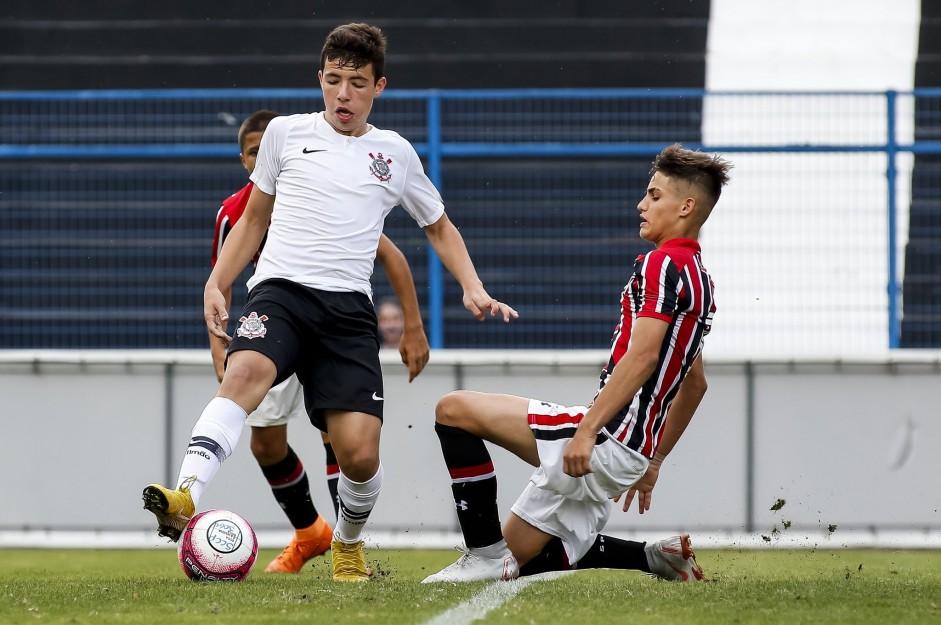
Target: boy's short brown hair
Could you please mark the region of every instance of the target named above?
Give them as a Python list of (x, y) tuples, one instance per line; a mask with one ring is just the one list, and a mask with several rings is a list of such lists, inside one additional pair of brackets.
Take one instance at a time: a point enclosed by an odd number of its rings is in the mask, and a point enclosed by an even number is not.
[(346, 67), (356, 70), (367, 65), (371, 64), (376, 82), (384, 76), (384, 64), (388, 41), (381, 28), (363, 23), (352, 23), (339, 26), (329, 33), (322, 48), (320, 70), (324, 69), (328, 60), (336, 61), (341, 67)]
[(650, 176), (658, 172), (672, 179), (679, 179), (699, 187), (707, 193), (711, 205), (706, 208), (712, 208), (720, 197), (722, 188), (729, 180), (729, 171), (734, 165), (718, 156), (711, 156), (702, 152), (686, 149), (677, 143), (666, 148), (655, 158), (650, 171)]
[(263, 109), (255, 112), (248, 116), (241, 124), (238, 133), (238, 140), (240, 151), (244, 151), (244, 141), (247, 134), (254, 132), (264, 132), (269, 122), (274, 118), (279, 116), (279, 114), (270, 110)]

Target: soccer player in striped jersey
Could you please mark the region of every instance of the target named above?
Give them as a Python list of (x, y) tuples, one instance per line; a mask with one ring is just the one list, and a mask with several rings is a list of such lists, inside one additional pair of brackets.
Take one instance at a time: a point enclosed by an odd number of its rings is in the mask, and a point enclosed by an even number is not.
[[(602, 370), (599, 388), (590, 406), (568, 406), (515, 396), (459, 391), (444, 396), (437, 405), (435, 427), (451, 478), (453, 497), (466, 548), (457, 562), (423, 580), (427, 583), (502, 579), (562, 568), (619, 568), (640, 570), (666, 579), (689, 581), (704, 579), (686, 533), (650, 544), (617, 539), (599, 534), (611, 514), (612, 502), (624, 497), (625, 512), (636, 497), (640, 514), (648, 509), (663, 460), (672, 451), (707, 390), (701, 352), (714, 315), (713, 281), (702, 262), (698, 236), (729, 178), (730, 162), (673, 144), (655, 158), (646, 194), (638, 205), (641, 236), (656, 248), (638, 258), (621, 298), (621, 316), (614, 333), (609, 361)], [(499, 445), (537, 468), (502, 528), (497, 507), (497, 480), (484, 440)]]
[[(307, 474), (302, 462), (287, 440), (287, 423), (292, 418), (306, 419), (303, 389), (296, 375), (270, 389), (261, 403), (248, 417), (245, 423), (251, 427), (251, 450), (272, 490), (273, 495), (294, 529), (295, 535), (284, 549), (264, 570), (270, 573), (297, 573), (307, 561), (329, 550), (333, 531), (327, 520), (319, 514), (312, 500)], [(406, 259), (390, 239), (382, 234), (377, 251), (377, 259), (382, 265), (399, 300), (405, 303), (404, 307), (389, 299), (401, 313), (402, 321), (395, 345), (410, 371), (410, 381), (421, 372), (429, 358), (429, 344), (424, 332), (414, 285)], [(250, 181), (243, 188), (226, 199), (218, 212), (214, 231), (211, 263), (214, 267), (227, 237), (244, 212), (254, 184)], [(253, 172), (261, 140), (268, 123), (279, 114), (269, 110), (259, 110), (248, 116), (239, 127), (238, 137), (241, 163), (250, 176)], [(335, 514), (338, 518), (337, 487), (339, 468), (328, 435), (322, 433), (326, 457), (326, 478)], [(210, 335), (210, 346), (217, 378), (220, 383), (224, 375), (226, 351), (222, 341)], [(223, 293), (228, 309), (231, 305), (231, 287)], [(257, 262), (261, 247), (253, 260)]]

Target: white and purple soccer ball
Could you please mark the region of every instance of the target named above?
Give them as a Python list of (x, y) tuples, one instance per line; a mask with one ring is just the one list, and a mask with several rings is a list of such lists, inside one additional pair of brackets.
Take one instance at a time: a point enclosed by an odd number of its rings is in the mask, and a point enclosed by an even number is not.
[(184, 530), (178, 543), (178, 553), (180, 564), (185, 574), (194, 581), (241, 581), (248, 576), (256, 560), (258, 547), (256, 536), (250, 524), (241, 516), (231, 511), (215, 509), (195, 514)]

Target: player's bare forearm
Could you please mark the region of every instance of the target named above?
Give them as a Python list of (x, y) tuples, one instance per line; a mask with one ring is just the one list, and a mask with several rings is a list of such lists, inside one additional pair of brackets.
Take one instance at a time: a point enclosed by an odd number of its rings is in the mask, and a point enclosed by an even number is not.
[(629, 349), (615, 367), (602, 390), (579, 425), (573, 438), (566, 447), (563, 456), (563, 471), (573, 477), (580, 477), (591, 472), (590, 459), (596, 437), (602, 428), (618, 411), (628, 404), (655, 370), (659, 357), (660, 348), (666, 332), (667, 324), (662, 320), (646, 317), (637, 319), (632, 330)]
[(465, 291), (478, 289), (483, 290), (483, 286), (468, 252), (463, 238), (445, 213), (437, 222), (424, 228), (427, 237), (444, 265)]
[(650, 461), (647, 471), (626, 493), (622, 509), (626, 512), (636, 496), (638, 506), (638, 510), (641, 515), (651, 507), (652, 493), (656, 484), (663, 461), (673, 448), (685, 430), (705, 394), (707, 387), (701, 356), (694, 361), (681, 386), (674, 401), (671, 405), (668, 414), (655, 455)]
[(464, 292), (463, 301), (466, 308), (479, 320), (484, 320), (488, 311), (492, 317), (501, 316), (505, 323), (520, 316), (512, 307), (493, 298), (486, 292), (467, 250), (463, 238), (445, 214), (435, 223), (424, 228), (427, 237), (444, 265), (461, 286)]
[(228, 306), (225, 299), (224, 292), (232, 287), (233, 282), (252, 259), (259, 247), (267, 230), (274, 203), (274, 197), (259, 190), (257, 185), (253, 190), (242, 217), (236, 224), (227, 237), (220, 254), (206, 284), (204, 292), (204, 318), (209, 332), (212, 336), (221, 339), (227, 346), (231, 339), (225, 332), (228, 319)]
[(382, 265), (402, 309), (406, 331), (423, 331), (423, 324), (412, 275), (406, 258), (399, 248), (385, 235), (381, 235), (377, 252), (377, 259)]
[[(209, 338), (211, 354), (214, 368), (218, 382), (221, 382), (224, 374), (224, 367), (226, 352), (226, 348), (224, 342), (210, 333)], [(227, 310), (231, 309), (231, 288), (223, 293), (225, 300)]]
[(428, 362), (430, 349), (421, 318), (417, 295), (408, 263), (403, 253), (387, 236), (381, 235), (377, 252), (377, 258), (383, 267), (402, 309), (404, 320), (404, 331), (398, 347), (403, 363), (408, 367), (411, 381), (420, 373)]
[(224, 373), (224, 365), (226, 349), (224, 343), (218, 338), (210, 334), (210, 347), (215, 375), (216, 375), (217, 381), (221, 383)]
[(647, 317), (640, 317), (634, 323), (628, 350), (617, 364), (608, 379), (603, 390), (595, 400), (578, 429), (585, 429), (593, 438), (600, 430), (616, 413), (631, 401), (638, 391), (649, 379), (656, 367), (667, 327), (667, 323), (658, 319)]
[(222, 292), (231, 288), (235, 280), (248, 264), (257, 252), (267, 230), (274, 204), (274, 196), (266, 194), (255, 187), (252, 192), (243, 215), (235, 225), (227, 237), (214, 267), (207, 282), (207, 289), (212, 288)]
[(655, 459), (659, 464), (672, 450), (686, 429), (706, 393), (707, 385), (701, 354), (692, 364), (669, 410), (655, 455)]

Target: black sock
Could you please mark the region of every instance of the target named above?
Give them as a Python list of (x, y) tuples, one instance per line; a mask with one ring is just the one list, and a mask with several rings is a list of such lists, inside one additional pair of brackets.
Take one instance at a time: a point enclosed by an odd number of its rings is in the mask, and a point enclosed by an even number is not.
[(335, 518), (339, 520), (339, 502), (337, 490), (339, 475), (339, 468), (337, 460), (331, 444), (328, 442), (324, 444), (326, 454), (326, 476), (327, 486), (329, 491), (335, 514)]
[(552, 571), (570, 570), (572, 568), (569, 562), (561, 540), (557, 537), (553, 537), (545, 546), (539, 554), (520, 568), (520, 576), (522, 577)]
[(482, 439), (459, 428), (436, 423), (435, 428), (452, 481), (452, 490), (459, 522), (467, 548), (476, 548), (489, 546), (503, 539), (497, 504), (497, 482), (491, 458)]
[(646, 543), (624, 540), (604, 535), (599, 535), (587, 553), (577, 563), (575, 568), (580, 570), (585, 569), (598, 568), (639, 570), (645, 572), (650, 572), (645, 550)]
[(303, 465), (293, 449), (289, 445), (287, 456), (281, 461), (272, 465), (260, 467), (272, 490), (274, 496), (295, 529), (302, 529), (311, 526), (319, 516), (311, 498), (308, 479)]

